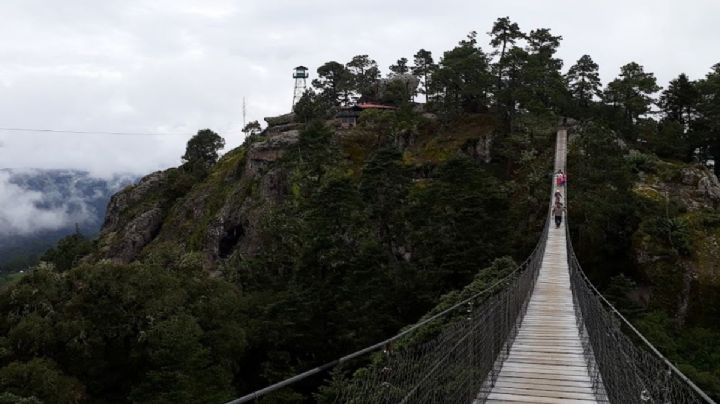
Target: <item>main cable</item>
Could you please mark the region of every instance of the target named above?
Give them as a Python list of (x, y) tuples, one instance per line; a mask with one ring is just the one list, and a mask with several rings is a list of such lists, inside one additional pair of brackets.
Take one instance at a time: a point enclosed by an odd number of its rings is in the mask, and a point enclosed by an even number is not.
[(104, 131), (89, 131), (69, 130), (47, 129), (24, 128), (8, 127), (0, 127), (0, 131), (11, 132), (49, 133), (81, 134), (94, 135), (106, 135), (129, 136), (191, 136), (191, 133), (161, 133), (139, 132), (126, 132)]

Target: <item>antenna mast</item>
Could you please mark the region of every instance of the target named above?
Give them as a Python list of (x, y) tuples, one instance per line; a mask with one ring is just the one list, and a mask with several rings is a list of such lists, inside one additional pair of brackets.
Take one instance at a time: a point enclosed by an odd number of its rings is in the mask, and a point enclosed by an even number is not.
[(243, 124), (243, 128), (245, 128), (246, 124), (246, 101), (245, 97), (243, 97), (242, 102), (242, 108)]

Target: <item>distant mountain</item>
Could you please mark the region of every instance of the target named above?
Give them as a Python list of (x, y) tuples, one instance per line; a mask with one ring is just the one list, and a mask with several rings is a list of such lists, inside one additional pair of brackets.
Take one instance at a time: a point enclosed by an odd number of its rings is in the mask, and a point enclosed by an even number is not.
[(91, 176), (88, 172), (72, 170), (24, 170), (0, 169), (0, 272), (10, 272), (19, 270), (36, 263), (38, 258), (61, 238), (75, 232), (76, 228), (86, 236), (95, 236), (99, 230), (103, 220), (108, 201), (113, 194), (133, 182), (135, 178), (129, 175), (116, 175), (110, 178), (99, 178)]

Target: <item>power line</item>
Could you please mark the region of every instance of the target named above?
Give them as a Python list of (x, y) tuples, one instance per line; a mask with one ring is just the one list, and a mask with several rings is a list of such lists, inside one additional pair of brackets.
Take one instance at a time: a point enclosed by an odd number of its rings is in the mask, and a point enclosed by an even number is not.
[(11, 132), (45, 133), (81, 134), (86, 135), (105, 135), (128, 136), (190, 136), (190, 133), (160, 133), (138, 132), (125, 132), (103, 131), (88, 131), (68, 130), (46, 129), (24, 128), (20, 128), (0, 127), (0, 131)]

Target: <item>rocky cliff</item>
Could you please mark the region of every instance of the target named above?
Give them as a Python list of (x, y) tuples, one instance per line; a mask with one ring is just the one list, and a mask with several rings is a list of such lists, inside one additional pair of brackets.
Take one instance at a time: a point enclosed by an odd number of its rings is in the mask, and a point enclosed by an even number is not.
[(653, 284), (654, 301), (671, 312), (677, 325), (682, 327), (689, 315), (704, 317), (710, 312), (704, 303), (709, 301), (710, 296), (702, 296), (708, 291), (720, 287), (720, 258), (718, 254), (720, 243), (720, 223), (717, 208), (720, 203), (720, 182), (711, 169), (700, 165), (690, 165), (657, 160), (653, 160), (639, 172), (639, 179), (634, 189), (645, 209), (640, 225), (633, 238), (635, 257), (643, 276)]
[[(268, 211), (280, 204), (292, 189), (291, 170), (283, 157), (299, 143), (302, 126), (289, 115), (265, 120), (271, 124), (262, 134), (251, 137), (240, 147), (230, 151), (221, 158), (207, 178), (200, 180), (191, 177), (180, 168), (152, 173), (112, 197), (98, 242), (98, 252), (87, 260), (105, 259), (120, 263), (126, 263), (141, 259), (153, 259), (170, 251), (180, 257), (190, 254), (196, 259), (201, 259), (207, 270), (216, 271), (219, 263), (233, 255), (252, 256), (261, 248), (261, 227)], [(360, 166), (381, 143), (392, 143), (403, 153), (405, 161), (422, 177), (427, 175), (427, 168), (456, 155), (464, 155), (485, 163), (491, 162), (491, 148), (495, 122), (488, 116), (476, 116), (450, 128), (440, 129), (434, 116), (412, 112), (409, 117), (399, 118), (395, 112), (368, 114), (358, 127), (343, 130), (331, 121), (326, 126), (336, 128), (330, 141), (339, 151), (340, 165), (353, 172), (359, 172)]]

